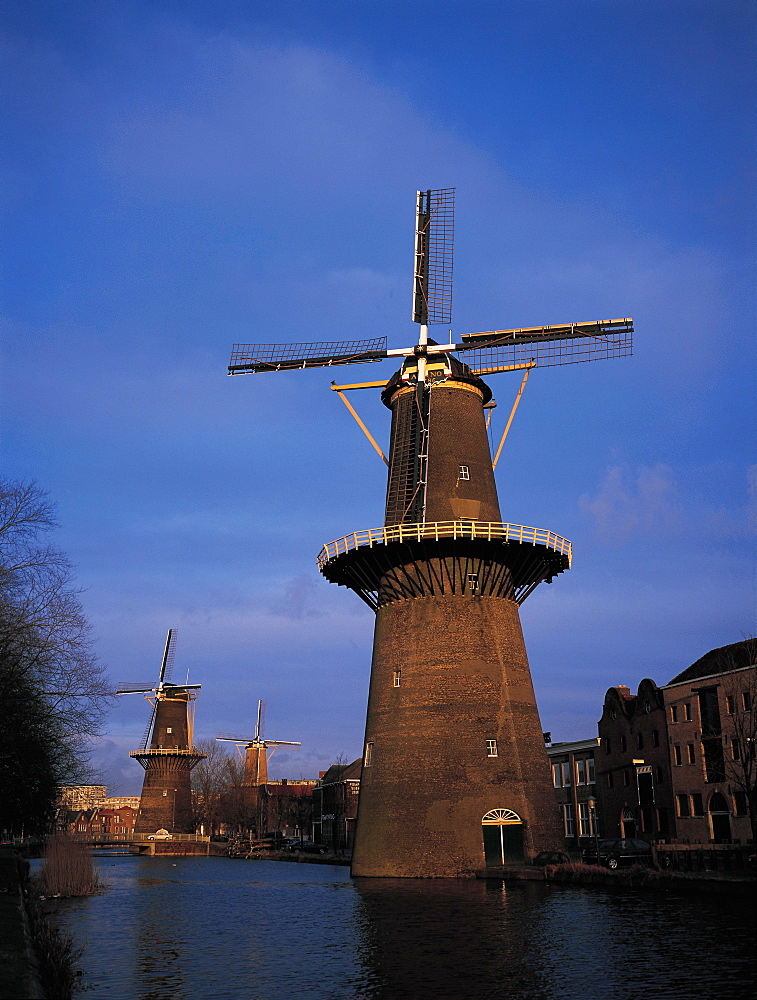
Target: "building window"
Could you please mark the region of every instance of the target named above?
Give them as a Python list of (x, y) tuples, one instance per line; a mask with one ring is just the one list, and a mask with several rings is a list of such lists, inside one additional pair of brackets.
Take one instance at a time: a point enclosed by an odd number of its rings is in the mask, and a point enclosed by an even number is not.
[(703, 816), (704, 812), (703, 801), (701, 793), (693, 793), (691, 797), (693, 809), (692, 810), (693, 815), (698, 816)]
[(576, 783), (579, 785), (586, 785), (586, 763), (585, 759), (576, 759), (576, 772), (577, 770)]
[(570, 763), (566, 761), (562, 763), (563, 785), (564, 787), (568, 787), (572, 784), (570, 767)]
[(623, 781), (624, 787), (629, 787), (631, 782), (630, 781), (630, 773), (627, 769), (623, 773)]
[(167, 727), (166, 732), (168, 734), (172, 734), (173, 730), (172, 727)]
[(588, 774), (588, 784), (595, 784), (595, 762), (593, 758), (587, 758)]
[(676, 705), (672, 705), (670, 710), (671, 712), (671, 723), (678, 723), (678, 708)]
[(734, 795), (735, 810), (735, 814), (741, 816), (747, 815), (748, 811), (748, 805), (746, 793), (743, 791), (736, 791)]
[(614, 781), (612, 772), (608, 772), (606, 778), (607, 776), (607, 787), (612, 789), (614, 785)]
[(610, 754), (611, 752), (611, 742), (609, 738), (605, 738), (604, 742), (605, 744), (605, 750), (606, 754)]
[(393, 685), (395, 688), (401, 686), (401, 670), (394, 670), (393, 679)]
[(471, 593), (475, 593), (478, 592), (478, 574), (468, 574), (467, 580), (468, 582), (468, 588)]
[(366, 743), (364, 759), (364, 766), (371, 766), (373, 761), (373, 757), (374, 743), (370, 741)]
[(741, 757), (740, 750), (740, 744), (737, 738), (731, 738), (731, 753), (733, 761), (739, 761)]
[(663, 769), (660, 765), (655, 768), (655, 777), (657, 785), (662, 785), (664, 782), (664, 774)]
[(733, 695), (726, 695), (725, 701), (726, 703), (726, 713), (729, 715), (733, 715), (735, 711), (735, 699)]
[(497, 757), (498, 755), (497, 743), (496, 739), (489, 739), (486, 741), (487, 747), (487, 755), (490, 757)]
[(691, 816), (689, 798), (687, 794), (679, 794), (676, 796), (677, 810), (678, 817), (687, 817)]
[(659, 733), (657, 730), (653, 730), (652, 737), (653, 747), (659, 747), (660, 744)]
[(627, 749), (627, 741), (625, 735), (621, 735), (620, 740), (620, 748), (621, 752), (625, 752)]
[(691, 703), (684, 703), (684, 721), (692, 721), (692, 712)]
[(636, 743), (637, 749), (643, 749), (643, 734), (640, 732), (636, 734)]
[(579, 805), (579, 835), (582, 837), (587, 837), (592, 836), (590, 818), (590, 812), (588, 803), (582, 801)]
[(688, 744), (687, 750), (688, 756), (688, 764), (694, 764), (696, 759), (695, 756), (695, 749), (694, 744)]
[(674, 751), (674, 765), (682, 765), (682, 758), (681, 749), (680, 745), (675, 745), (673, 749)]
[(562, 805), (563, 812), (564, 834), (566, 838), (572, 838), (575, 834), (573, 805), (570, 802)]
[(751, 693), (748, 691), (742, 691), (742, 706), (744, 711), (751, 711)]
[(470, 476), (469, 467), (466, 465), (460, 465), (458, 479), (467, 481), (470, 480)]
[(560, 763), (552, 763), (553, 779), (553, 784), (556, 789), (562, 787), (561, 774), (562, 774), (561, 765)]

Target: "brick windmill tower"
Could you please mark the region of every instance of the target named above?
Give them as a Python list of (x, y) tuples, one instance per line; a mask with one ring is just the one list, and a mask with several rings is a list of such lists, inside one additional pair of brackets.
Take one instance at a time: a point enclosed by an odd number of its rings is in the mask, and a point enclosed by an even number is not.
[[(353, 589), (376, 613), (376, 620), (357, 827), (352, 866), (353, 876), (460, 877), (486, 865), (520, 863), (541, 850), (561, 845), (548, 762), (519, 617), (519, 606), (541, 581), (549, 582), (571, 565), (571, 544), (550, 531), (502, 522), (494, 476), (496, 462), (530, 371), (539, 367), (631, 354), (631, 319), (610, 320), (462, 335), (460, 342), (438, 344), (428, 338), (429, 323), (450, 323), (454, 188), (417, 193), (413, 319), (421, 329), (413, 347), (386, 350), (386, 340), (306, 345), (234, 345), (229, 374), (370, 362), (403, 356), (405, 362), (389, 381), (333, 386), (346, 403), (345, 389), (382, 388), (382, 400), (393, 413), (384, 527), (356, 532), (325, 546), (317, 560), (326, 579)], [(489, 447), (485, 412), (492, 393), (480, 375), (523, 370), (523, 380), (493, 462)]]
[(116, 694), (142, 693), (153, 707), (139, 750), (129, 753), (145, 770), (140, 806), (134, 830), (136, 838), (163, 829), (171, 833), (195, 833), (191, 797), (191, 769), (207, 755), (193, 749), (193, 704), (202, 685), (196, 684), (177, 685), (170, 682), (177, 637), (176, 629), (168, 629), (158, 682), (155, 686), (120, 683)]
[[(219, 733), (215, 740), (235, 743), (238, 748), (245, 750), (244, 763), (244, 774), (243, 781), (245, 787), (256, 788), (268, 782), (268, 773), (267, 764), (269, 759), (278, 747), (292, 748), (301, 746), (301, 742), (271, 740), (264, 737), (266, 703), (259, 699), (256, 725), (254, 735), (249, 737), (236, 736), (226, 733)], [(273, 748), (269, 754), (269, 748)]]
[(278, 747), (290, 749), (301, 746), (301, 742), (271, 740), (264, 737), (266, 703), (259, 699), (254, 736), (236, 736), (226, 733), (218, 733), (216, 740), (235, 743), (240, 754), (244, 749), (243, 796), (248, 815), (255, 817), (255, 827), (259, 835), (263, 834), (266, 827), (265, 804), (265, 792), (260, 789), (268, 783), (268, 761)]

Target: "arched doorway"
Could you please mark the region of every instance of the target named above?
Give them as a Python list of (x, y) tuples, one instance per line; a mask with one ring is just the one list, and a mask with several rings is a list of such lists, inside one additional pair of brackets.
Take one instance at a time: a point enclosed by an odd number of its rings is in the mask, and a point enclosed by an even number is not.
[(636, 818), (634, 812), (629, 807), (625, 807), (623, 810), (621, 822), (621, 832), (623, 838), (632, 839), (636, 838)]
[(482, 829), (486, 867), (497, 867), (506, 864), (521, 864), (524, 860), (523, 837), (523, 823), (520, 817), (510, 809), (494, 809), (486, 813), (482, 820)]
[(709, 805), (710, 822), (713, 842), (718, 843), (731, 843), (731, 835), (730, 818), (727, 801), (721, 793), (717, 792), (712, 795)]

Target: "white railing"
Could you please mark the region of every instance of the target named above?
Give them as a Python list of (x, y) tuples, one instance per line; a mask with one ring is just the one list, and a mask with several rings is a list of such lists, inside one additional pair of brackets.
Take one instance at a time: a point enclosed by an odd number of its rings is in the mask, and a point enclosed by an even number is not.
[(321, 570), (329, 561), (348, 552), (361, 548), (400, 542), (423, 541), (449, 539), (472, 539), (518, 543), (544, 546), (567, 557), (569, 566), (572, 558), (572, 542), (548, 530), (513, 524), (458, 520), (454, 521), (390, 525), (380, 528), (354, 532), (335, 541), (324, 545), (318, 557), (318, 565)]

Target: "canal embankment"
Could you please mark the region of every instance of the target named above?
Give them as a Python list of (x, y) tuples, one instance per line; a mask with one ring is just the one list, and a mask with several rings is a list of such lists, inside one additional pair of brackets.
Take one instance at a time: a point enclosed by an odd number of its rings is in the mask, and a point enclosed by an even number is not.
[(754, 894), (757, 887), (757, 877), (750, 871), (736, 872), (705, 871), (695, 872), (677, 872), (660, 870), (648, 866), (636, 865), (623, 869), (611, 870), (599, 866), (570, 863), (542, 867), (526, 866), (512, 866), (492, 867), (475, 871), (476, 878), (498, 880), (509, 882), (535, 881), (582, 887), (611, 888), (636, 891), (701, 893), (738, 896), (749, 896)]
[(10, 848), (0, 848), (0, 999), (5, 1000), (38, 1000), (43, 997), (38, 971), (38, 965), (32, 944), (31, 928), (26, 908), (24, 893), (28, 879), (27, 870), (29, 865)]

